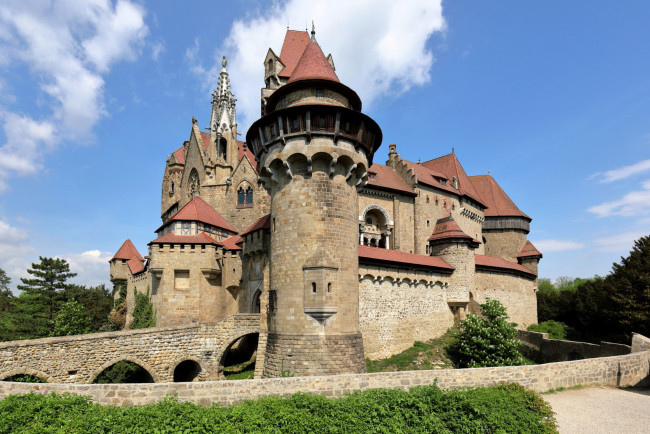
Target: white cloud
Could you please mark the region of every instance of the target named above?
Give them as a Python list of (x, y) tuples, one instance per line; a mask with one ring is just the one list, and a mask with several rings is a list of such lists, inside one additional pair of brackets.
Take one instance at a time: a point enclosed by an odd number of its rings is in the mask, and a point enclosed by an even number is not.
[(381, 95), (401, 93), (413, 86), (421, 85), (429, 81), (434, 56), (426, 43), (434, 32), (442, 32), (445, 28), (441, 0), (424, 0), (410, 1), (407, 6), (400, 2), (381, 0), (352, 1), (336, 0), (308, 2), (300, 0), (290, 0), (285, 2), (275, 2), (261, 14), (248, 16), (234, 23), (222, 51), (215, 53), (215, 63), (207, 69), (197, 61), (197, 45), (188, 50), (188, 59), (194, 63), (191, 67), (204, 81), (207, 87), (215, 87), (220, 69), (221, 54), (229, 56), (229, 70), (234, 91), (238, 99), (238, 113), (240, 117), (240, 125), (249, 124), (259, 117), (260, 89), (263, 85), (263, 61), (269, 46), (279, 55), (287, 25), (300, 30), (313, 19), (316, 25), (316, 36), (325, 54), (332, 53), (340, 80), (358, 92), (366, 107)]
[(590, 176), (590, 179), (596, 178), (600, 178), (599, 182), (606, 183), (624, 179), (646, 171), (650, 171), (650, 159), (643, 160), (631, 165), (610, 170), (603, 173), (597, 173)]
[(635, 231), (631, 232), (627, 232), (612, 236), (596, 239), (594, 242), (597, 251), (630, 251), (634, 245), (634, 241), (642, 237), (650, 234), (650, 231), (643, 232), (639, 231)]
[(588, 208), (588, 211), (600, 217), (614, 216), (635, 217), (641, 217), (650, 212), (650, 180), (641, 183), (642, 190), (634, 191), (628, 193), (619, 200), (605, 202), (595, 206)]
[(534, 242), (535, 247), (543, 254), (547, 252), (552, 252), (574, 250), (581, 249), (585, 247), (583, 243), (567, 240), (557, 240), (549, 239), (547, 240), (540, 240)]
[(0, 115), (7, 141), (0, 148), (0, 191), (6, 186), (6, 180), (13, 174), (34, 173), (42, 166), (43, 151), (51, 151), (61, 140), (82, 142), (92, 140), (92, 129), (102, 116), (106, 115), (103, 96), (104, 76), (115, 62), (134, 59), (148, 31), (144, 21), (144, 10), (138, 5), (126, 0), (118, 0), (114, 6), (110, 0), (67, 0), (52, 2), (16, 0), (3, 2), (0, 8), (0, 63), (9, 68), (26, 66), (35, 79), (37, 88), (48, 97), (49, 114), (38, 118), (29, 114), (29, 105), (20, 107), (21, 112), (3, 110)]
[(113, 255), (109, 252), (102, 252), (99, 250), (91, 250), (78, 254), (66, 254), (61, 257), (67, 260), (70, 265), (70, 270), (78, 275), (70, 281), (81, 285), (94, 286), (101, 284), (109, 285), (109, 266), (108, 262)]
[(27, 276), (26, 271), (30, 263), (30, 258), (34, 256), (35, 250), (29, 244), (29, 238), (26, 230), (10, 225), (6, 220), (0, 220), (0, 266), (9, 276), (12, 280), (12, 287), (21, 282), (18, 278)]

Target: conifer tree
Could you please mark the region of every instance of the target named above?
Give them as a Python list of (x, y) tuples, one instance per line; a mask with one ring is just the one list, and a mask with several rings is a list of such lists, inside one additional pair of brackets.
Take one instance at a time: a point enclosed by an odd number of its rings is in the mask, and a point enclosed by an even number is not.
[(41, 319), (40, 328), (46, 327), (51, 332), (55, 315), (62, 298), (62, 291), (69, 287), (67, 280), (72, 277), (76, 276), (76, 273), (70, 272), (69, 264), (65, 259), (40, 257), (40, 263), (32, 263), (32, 267), (26, 271), (34, 278), (21, 278), (22, 284), (16, 287), (23, 292), (20, 297), (24, 310), (31, 312), (35, 320)]
[(3, 269), (0, 269), (0, 315), (3, 312), (9, 312), (13, 295), (9, 287), (11, 280)]

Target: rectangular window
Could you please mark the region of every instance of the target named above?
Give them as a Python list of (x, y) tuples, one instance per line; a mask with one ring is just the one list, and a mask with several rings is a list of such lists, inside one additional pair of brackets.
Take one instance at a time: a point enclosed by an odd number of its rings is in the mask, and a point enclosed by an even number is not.
[(189, 270), (174, 270), (174, 282), (176, 290), (189, 290), (190, 286), (190, 282), (189, 278), (190, 274)]
[(316, 89), (316, 97), (319, 98), (323, 98), (324, 96), (324, 90), (322, 89)]

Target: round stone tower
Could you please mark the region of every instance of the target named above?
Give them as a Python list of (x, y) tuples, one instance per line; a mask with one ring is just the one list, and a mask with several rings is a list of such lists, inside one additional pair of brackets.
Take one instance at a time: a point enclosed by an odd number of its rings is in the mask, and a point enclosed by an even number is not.
[(375, 151), (381, 145), (382, 133), (377, 124), (361, 112), (361, 101), (354, 91), (341, 83), (316, 41), (312, 30), (312, 36), (287, 83), (271, 94), (266, 102), (265, 115), (249, 128), (246, 138), (259, 163), (260, 178), (271, 197), (271, 262), (268, 310), (268, 333), (264, 369), (264, 377), (291, 375), (321, 375), (365, 372), (365, 367), (362, 337), (359, 329), (358, 274), (358, 191), (367, 181), (367, 171)]

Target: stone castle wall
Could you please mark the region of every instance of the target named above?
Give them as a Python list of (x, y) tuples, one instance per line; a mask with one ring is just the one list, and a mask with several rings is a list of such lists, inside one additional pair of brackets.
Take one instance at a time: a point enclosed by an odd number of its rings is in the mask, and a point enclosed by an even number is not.
[(517, 261), (517, 256), (526, 242), (526, 231), (515, 229), (491, 229), (483, 231), (483, 236), (485, 239), (485, 255), (490, 256), (497, 257), (515, 262)]
[(156, 313), (157, 326), (186, 325), (192, 323), (215, 321), (218, 315), (237, 313), (236, 295), (235, 291), (229, 291), (224, 284), (231, 274), (235, 274), (238, 281), (241, 276), (240, 260), (235, 261), (235, 273), (232, 272), (233, 266), (224, 267), (226, 261), (214, 245), (175, 245), (166, 244), (162, 245), (152, 245), (149, 252), (151, 257), (150, 268), (153, 278), (151, 297)]
[(449, 276), (423, 271), (414, 271), (395, 268), (361, 265), (359, 269), (359, 294), (360, 328), (363, 335), (363, 341), (366, 358), (375, 359), (385, 358), (410, 348), (415, 340), (424, 341), (441, 336), (454, 324), (454, 316), (446, 302), (451, 291), (448, 285)]
[(510, 318), (509, 321), (517, 323), (519, 329), (526, 329), (529, 325), (537, 323), (537, 305), (536, 296), (537, 284), (535, 279), (497, 271), (476, 270), (476, 290), (472, 292), (472, 299), (470, 300), (469, 311), (473, 313), (479, 313), (478, 305), (483, 303), (489, 298), (498, 300), (504, 305)]
[(273, 379), (190, 383), (82, 385), (72, 384), (37, 384), (10, 382), (0, 382), (0, 399), (11, 394), (65, 392), (89, 396), (96, 402), (105, 405), (134, 405), (151, 404), (161, 401), (167, 396), (176, 396), (180, 402), (191, 402), (206, 406), (216, 403), (227, 405), (264, 397), (288, 395), (300, 392), (318, 394), (332, 397), (363, 390), (382, 388), (407, 390), (411, 387), (436, 384), (443, 389), (492, 386), (502, 382), (514, 382), (534, 391), (541, 392), (560, 387), (599, 385), (614, 386), (650, 386), (650, 350), (627, 355), (536, 365), (505, 367), (392, 372), (367, 374), (354, 374), (331, 376), (277, 378)]

